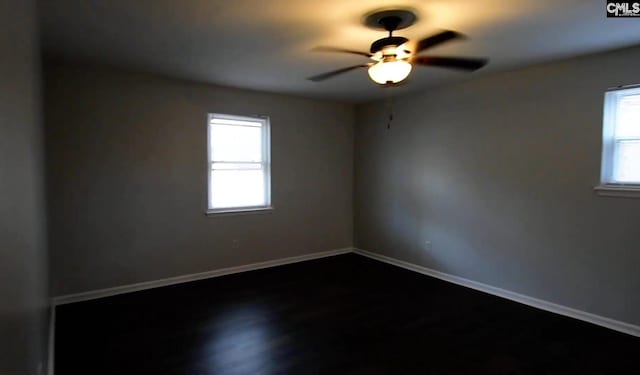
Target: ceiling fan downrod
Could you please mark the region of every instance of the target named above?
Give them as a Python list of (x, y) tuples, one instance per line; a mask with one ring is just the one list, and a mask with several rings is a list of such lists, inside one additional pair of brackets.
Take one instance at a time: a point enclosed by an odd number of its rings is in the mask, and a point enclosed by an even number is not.
[(384, 29), (388, 31), (389, 33), (389, 37), (392, 37), (392, 33), (397, 29), (402, 20), (400, 17), (394, 16), (387, 16), (382, 18), (378, 21), (380, 25), (384, 27)]
[(386, 47), (394, 46), (396, 47), (401, 45), (407, 42), (409, 40), (406, 38), (397, 36), (393, 36), (393, 32), (397, 30), (402, 21), (400, 17), (393, 15), (389, 16), (383, 17), (378, 20), (379, 25), (389, 32), (389, 36), (384, 38), (379, 39), (372, 43), (370, 50), (371, 53), (374, 54), (382, 50)]

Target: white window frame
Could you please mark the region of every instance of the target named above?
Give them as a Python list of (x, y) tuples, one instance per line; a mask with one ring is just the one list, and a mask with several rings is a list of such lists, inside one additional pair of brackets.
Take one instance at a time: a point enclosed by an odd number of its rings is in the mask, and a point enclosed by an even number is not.
[[(228, 213), (247, 213), (268, 211), (273, 209), (271, 198), (271, 163), (270, 140), (270, 121), (268, 116), (245, 116), (215, 113), (209, 113), (207, 117), (207, 206), (206, 215), (212, 215)], [(264, 180), (264, 184), (265, 204), (256, 206), (219, 207), (214, 209), (212, 206), (212, 181), (211, 176), (214, 162), (213, 157), (213, 152), (211, 140), (211, 128), (213, 119), (219, 119), (256, 122), (261, 123), (262, 133), (262, 157), (261, 168), (263, 172)], [(241, 164), (247, 163), (256, 164), (255, 162), (244, 162), (224, 161), (227, 162)]]
[[(600, 183), (595, 189), (598, 195), (617, 197), (621, 197), (640, 198), (640, 182), (635, 182), (631, 183), (622, 181), (615, 181), (613, 177), (617, 150), (616, 143), (622, 139), (615, 137), (616, 117), (616, 112), (618, 101), (624, 96), (640, 94), (640, 85), (632, 85), (630, 86), (622, 86), (609, 89), (605, 94), (603, 117), (602, 144), (601, 172)], [(640, 138), (623, 138), (627, 140), (640, 140)]]

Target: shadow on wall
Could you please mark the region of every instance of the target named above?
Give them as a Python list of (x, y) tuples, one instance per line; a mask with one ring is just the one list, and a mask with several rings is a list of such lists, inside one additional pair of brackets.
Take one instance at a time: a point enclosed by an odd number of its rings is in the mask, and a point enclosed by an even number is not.
[[(544, 258), (554, 252), (577, 253), (585, 250), (576, 248), (571, 239), (588, 237), (590, 246), (596, 248), (603, 240), (590, 229), (589, 218), (594, 216), (588, 205), (593, 198), (590, 188), (575, 192), (574, 186), (584, 184), (585, 177), (579, 173), (570, 171), (570, 166), (583, 162), (587, 151), (570, 145), (572, 129), (558, 129), (549, 114), (542, 115), (546, 125), (527, 127), (517, 122), (522, 113), (540, 112), (542, 105), (532, 100), (535, 92), (524, 95), (511, 111), (496, 110), (496, 104), (489, 99), (476, 99), (467, 109), (475, 111), (482, 124), (469, 123), (468, 115), (455, 109), (449, 98), (425, 96), (419, 100), (411, 99), (398, 103), (393, 127), (388, 132), (382, 124), (387, 109), (383, 106), (371, 106), (360, 120), (361, 134), (357, 139), (359, 166), (358, 195), (365, 196), (372, 206), (358, 212), (366, 226), (377, 229), (375, 234), (366, 229), (358, 235), (364, 246), (391, 256), (451, 274), (486, 282), (490, 273), (493, 284), (506, 285), (516, 277), (522, 281), (515, 291), (530, 288), (535, 291), (545, 284), (552, 289), (560, 282), (570, 290), (577, 286), (575, 279), (568, 279), (559, 265)], [(563, 268), (585, 273), (596, 265), (576, 255)], [(531, 228), (542, 231), (544, 235), (536, 235)], [(558, 137), (547, 137), (554, 130)], [(503, 90), (500, 95), (509, 94)]]
[[(477, 280), (483, 280), (483, 273), (490, 272), (500, 284), (514, 277), (524, 277), (530, 287), (539, 288), (543, 283), (552, 286), (560, 281), (558, 274), (560, 270), (552, 265), (544, 265), (544, 259), (539, 257), (538, 248), (561, 249), (569, 247), (569, 238), (584, 231), (583, 225), (566, 226), (575, 215), (575, 207), (584, 204), (584, 196), (570, 197), (560, 196), (554, 189), (533, 189), (522, 195), (522, 186), (495, 178), (495, 171), (469, 173), (469, 169), (475, 167), (461, 160), (444, 156), (438, 146), (428, 142), (418, 146), (421, 136), (403, 129), (393, 129), (397, 133), (381, 141), (399, 144), (406, 142), (404, 147), (394, 146), (399, 151), (394, 154), (387, 152), (384, 169), (393, 176), (376, 187), (377, 202), (382, 202), (380, 210), (389, 216), (378, 216), (379, 242), (373, 249), (403, 260), (447, 273)], [(554, 239), (538, 238), (530, 231), (531, 227), (542, 229)], [(542, 274), (530, 266), (537, 263), (547, 272)], [(421, 149), (422, 156), (409, 150)], [(544, 206), (550, 201), (554, 203), (551, 209)], [(504, 256), (495, 257), (496, 248)], [(490, 190), (484, 185), (492, 180)], [(585, 266), (577, 264), (568, 267)]]

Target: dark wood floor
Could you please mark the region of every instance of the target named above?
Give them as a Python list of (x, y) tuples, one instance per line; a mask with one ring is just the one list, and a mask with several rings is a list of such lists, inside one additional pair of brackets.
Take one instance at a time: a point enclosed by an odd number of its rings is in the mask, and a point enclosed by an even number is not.
[(474, 374), (640, 374), (640, 339), (586, 323), (532, 308), (381, 263), (353, 254), (334, 257), (62, 306), (57, 307), (56, 346), (56, 375), (83, 374)]

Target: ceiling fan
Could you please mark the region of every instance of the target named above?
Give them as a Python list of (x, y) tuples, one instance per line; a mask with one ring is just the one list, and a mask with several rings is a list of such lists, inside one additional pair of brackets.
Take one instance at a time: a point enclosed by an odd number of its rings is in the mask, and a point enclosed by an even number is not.
[(361, 68), (368, 68), (369, 77), (376, 83), (387, 86), (396, 84), (408, 77), (414, 65), (439, 67), (471, 71), (477, 70), (487, 64), (488, 60), (483, 58), (471, 58), (432, 56), (418, 56), (418, 54), (428, 49), (449, 41), (463, 37), (463, 35), (455, 31), (445, 30), (411, 44), (407, 38), (392, 35), (394, 31), (411, 26), (416, 20), (415, 14), (407, 10), (386, 10), (373, 13), (366, 17), (364, 22), (367, 27), (388, 30), (389, 36), (377, 40), (372, 43), (369, 52), (333, 47), (316, 47), (312, 51), (349, 53), (371, 58), (372, 62), (347, 67), (309, 77), (308, 80), (319, 82), (347, 72)]

